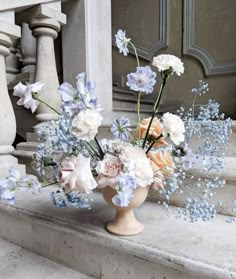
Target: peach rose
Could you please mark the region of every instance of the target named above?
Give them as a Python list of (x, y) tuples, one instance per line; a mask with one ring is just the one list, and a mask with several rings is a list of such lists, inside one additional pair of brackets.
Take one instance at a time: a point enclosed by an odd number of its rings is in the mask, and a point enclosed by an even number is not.
[(174, 169), (175, 165), (171, 156), (167, 151), (160, 151), (156, 152), (149, 152), (147, 155), (147, 156), (150, 160), (150, 161), (154, 174), (157, 172), (160, 172), (164, 175), (168, 176), (172, 174)]
[[(154, 118), (151, 125), (148, 136), (156, 139), (157, 138), (161, 135), (162, 129), (160, 122), (157, 118)], [(151, 117), (147, 118), (146, 118), (141, 121), (137, 131), (136, 129), (135, 139), (139, 138), (144, 139), (146, 134), (147, 129), (151, 119)], [(166, 143), (163, 137), (161, 137), (153, 146), (153, 148), (156, 148), (160, 146), (161, 145), (165, 145)]]

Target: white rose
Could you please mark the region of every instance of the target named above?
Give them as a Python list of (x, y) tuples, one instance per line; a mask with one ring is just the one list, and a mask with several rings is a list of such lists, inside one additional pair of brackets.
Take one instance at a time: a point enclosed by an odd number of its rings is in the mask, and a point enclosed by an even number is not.
[(162, 133), (164, 137), (168, 137), (168, 135), (173, 142), (173, 143), (177, 145), (184, 141), (185, 137), (184, 135), (185, 129), (183, 121), (178, 116), (171, 113), (165, 113), (162, 117)]
[(94, 110), (87, 109), (89, 110), (82, 111), (73, 119), (72, 124), (72, 129), (71, 131), (74, 136), (82, 140), (90, 141), (93, 140), (98, 132), (98, 128), (101, 124), (103, 119), (100, 113)]
[(90, 158), (86, 158), (82, 155), (80, 154), (76, 157), (72, 157), (68, 158), (63, 161), (62, 160), (61, 166), (59, 169), (58, 175), (61, 187), (65, 187), (65, 191), (68, 192), (73, 190), (74, 191), (79, 191), (83, 193), (90, 193), (93, 189), (97, 187), (97, 183), (94, 179), (90, 168)]
[(173, 55), (165, 54), (154, 57), (153, 60), (152, 65), (158, 68), (159, 72), (161, 72), (169, 69), (172, 68), (172, 73), (174, 73), (174, 72), (179, 76), (184, 72), (184, 68), (183, 63), (179, 58)]

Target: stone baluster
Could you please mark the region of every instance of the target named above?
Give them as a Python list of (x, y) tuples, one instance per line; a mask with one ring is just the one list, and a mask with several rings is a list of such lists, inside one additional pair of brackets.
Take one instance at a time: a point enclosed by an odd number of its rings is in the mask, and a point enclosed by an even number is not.
[(6, 57), (6, 64), (7, 80), (8, 85), (11, 81), (15, 79), (16, 74), (19, 73), (19, 64), (18, 57), (16, 55), (17, 52), (15, 47), (17, 42), (14, 42), (14, 44), (11, 48), (10, 46), (10, 52), (9, 56)]
[(29, 82), (32, 83), (34, 82), (35, 69), (36, 61), (36, 40), (34, 36), (33, 36), (28, 24), (24, 22), (22, 23), (21, 42), (21, 48), (20, 46), (21, 51), (22, 59), (24, 67), (21, 70), (21, 72), (28, 72), (29, 74)]
[[(47, 4), (42, 4), (33, 8), (31, 13), (33, 16), (29, 22), (29, 26), (32, 31), (33, 36), (36, 38), (36, 47), (37, 51), (36, 57), (35, 82), (41, 81), (45, 84), (44, 88), (40, 93), (41, 98), (45, 100), (52, 105), (55, 109), (59, 110), (61, 101), (57, 91), (59, 84), (57, 73), (55, 57), (54, 44), (54, 39), (56, 39), (60, 30), (60, 26), (66, 22), (66, 16), (61, 13), (61, 1), (57, 1)], [(53, 111), (44, 105), (40, 104), (36, 112), (36, 119), (41, 122), (59, 118), (58, 115)]]
[(7, 57), (10, 53), (10, 48), (13, 44), (13, 40), (20, 36), (20, 27), (14, 24), (14, 11), (9, 11), (5, 12), (0, 12), (0, 178), (4, 177), (8, 174), (8, 170), (11, 166), (18, 167), (18, 162), (16, 158), (11, 155), (14, 149), (12, 145), (15, 138), (16, 132), (16, 122), (14, 113), (12, 105), (9, 97), (7, 85), (5, 57)]

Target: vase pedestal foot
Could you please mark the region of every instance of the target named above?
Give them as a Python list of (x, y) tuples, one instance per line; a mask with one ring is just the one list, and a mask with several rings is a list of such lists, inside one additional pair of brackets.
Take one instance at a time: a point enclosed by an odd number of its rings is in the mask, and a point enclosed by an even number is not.
[(133, 209), (124, 208), (124, 209), (121, 208), (116, 210), (116, 216), (114, 220), (113, 221), (106, 224), (106, 230), (111, 233), (117, 235), (124, 236), (128, 236), (135, 235), (141, 233), (144, 229), (144, 225), (136, 219)]

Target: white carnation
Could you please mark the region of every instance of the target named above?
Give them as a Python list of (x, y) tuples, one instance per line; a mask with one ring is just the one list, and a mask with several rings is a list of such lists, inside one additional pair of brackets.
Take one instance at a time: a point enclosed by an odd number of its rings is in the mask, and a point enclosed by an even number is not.
[(165, 54), (154, 57), (153, 60), (152, 65), (158, 68), (159, 72), (167, 70), (171, 68), (172, 68), (172, 73), (174, 73), (174, 72), (179, 76), (184, 72), (184, 68), (183, 63), (179, 58), (173, 55)]
[(165, 113), (162, 118), (162, 133), (164, 137), (168, 137), (168, 135), (173, 142), (173, 143), (177, 145), (184, 141), (185, 137), (184, 135), (185, 129), (183, 121), (178, 116), (171, 113)]
[(149, 185), (153, 182), (153, 171), (149, 160), (146, 156), (145, 152), (142, 148), (135, 146), (126, 143), (125, 145), (119, 147), (121, 147), (121, 148), (119, 157), (123, 165), (123, 172), (128, 173), (136, 179), (137, 186), (140, 187), (145, 187)]
[(103, 119), (100, 113), (94, 110), (87, 109), (89, 110), (82, 111), (73, 119), (72, 124), (72, 129), (71, 131), (73, 135), (82, 140), (90, 141), (93, 140), (98, 132), (98, 128), (101, 124)]

